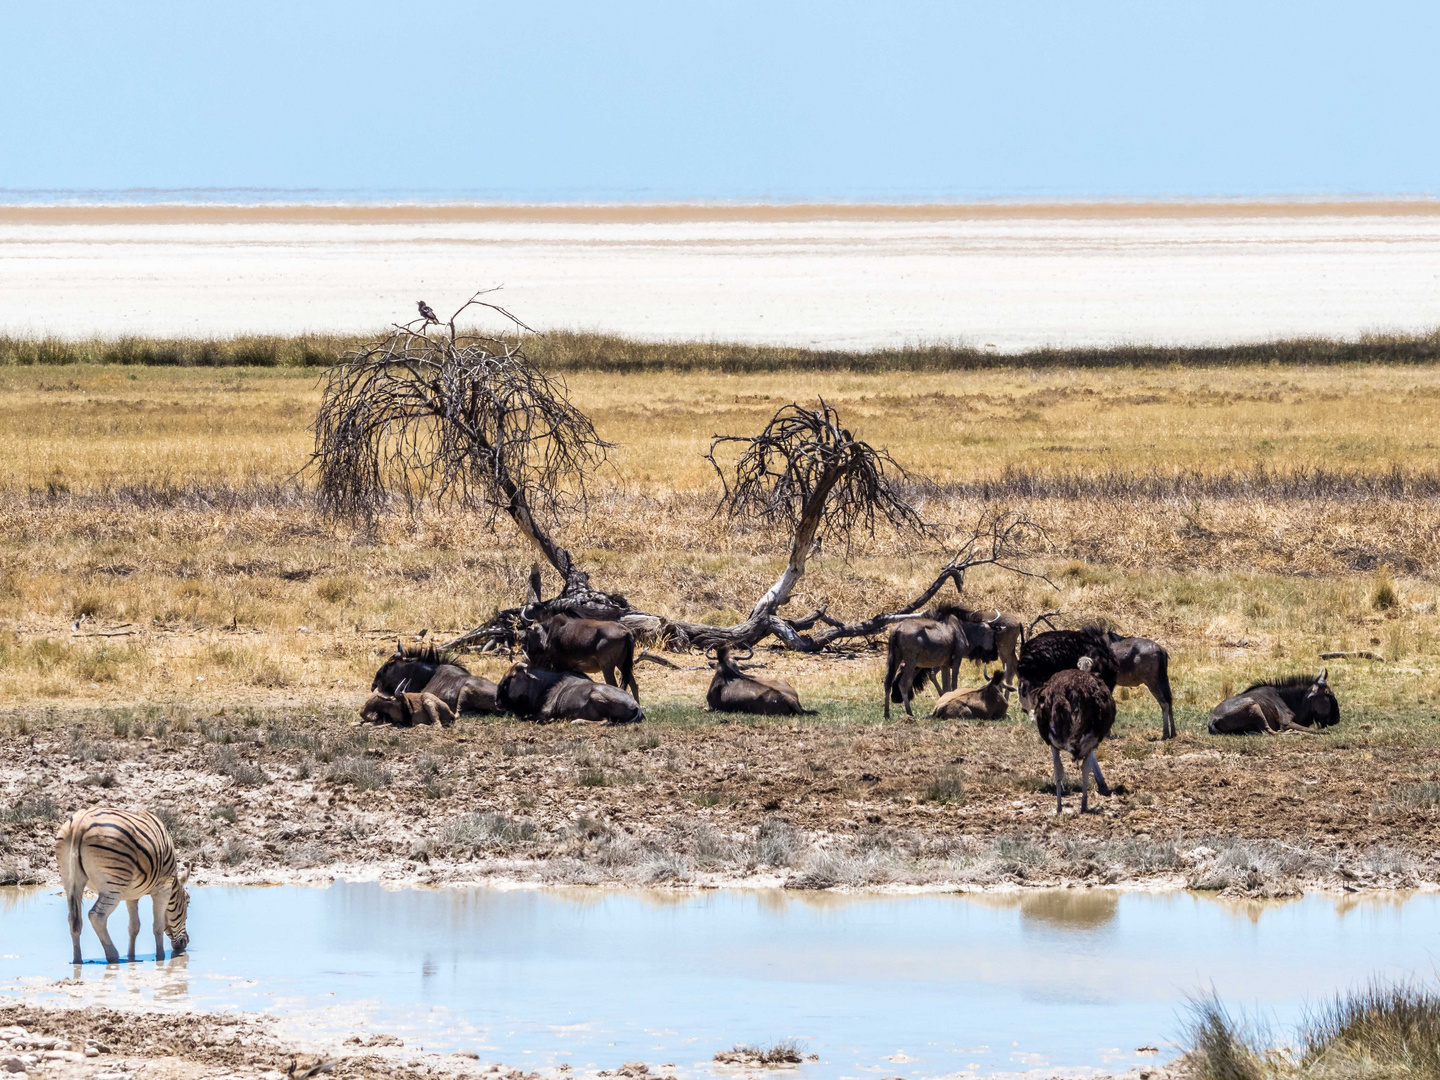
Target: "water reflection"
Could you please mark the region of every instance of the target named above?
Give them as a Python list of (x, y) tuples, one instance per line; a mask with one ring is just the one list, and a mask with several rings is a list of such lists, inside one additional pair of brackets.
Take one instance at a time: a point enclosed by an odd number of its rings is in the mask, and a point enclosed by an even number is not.
[(328, 888), (197, 888), (191, 907), (192, 953), (158, 964), (84, 965), (71, 979), (63, 897), (46, 890), (0, 890), (0, 987), (83, 1003), (137, 1001), (156, 1007), (238, 1008), (274, 1012), (312, 1033), (389, 1032), (434, 1050), (474, 1050), (489, 1058), (543, 1064), (594, 1062), (607, 1069), (628, 1060), (675, 1061), (678, 1075), (734, 1043), (799, 1038), (823, 1060), (803, 1070), (813, 1079), (897, 1072), (913, 1077), (1057, 1066), (1124, 1068), (1145, 1062), (1132, 1048), (1156, 1044), (1172, 1055), (1178, 1015), (1188, 995), (1214, 987), (1228, 1002), (1268, 1010), (1280, 1025), (1299, 1018), (1305, 1004), (1375, 976), (1428, 975), (1440, 944), (1440, 896), (1309, 897), (1281, 902), (1237, 902), (1189, 893), (1152, 894), (1080, 889), (970, 896), (802, 894), (780, 890), (614, 891), (598, 890), (388, 890), (369, 883)]
[(1116, 918), (1119, 902), (1119, 894), (1109, 890), (1048, 890), (1022, 896), (1020, 903), (1021, 920), (1059, 927), (1092, 930), (1111, 922)]

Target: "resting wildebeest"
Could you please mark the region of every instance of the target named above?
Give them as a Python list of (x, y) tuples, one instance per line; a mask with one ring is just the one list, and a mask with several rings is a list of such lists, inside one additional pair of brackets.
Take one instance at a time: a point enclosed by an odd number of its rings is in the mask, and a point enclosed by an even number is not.
[(786, 715), (813, 714), (812, 710), (804, 710), (794, 688), (784, 678), (764, 677), (743, 672), (731, 657), (729, 647), (723, 645), (716, 648), (716, 670), (707, 693), (707, 706), (711, 711), (738, 712), (766, 715)]
[(1138, 637), (1125, 637), (1112, 631), (1106, 633), (1117, 669), (1117, 686), (1145, 686), (1160, 705), (1162, 712), (1162, 740), (1172, 738), (1177, 734), (1172, 712), (1173, 699), (1168, 676), (1168, 652), (1154, 640)]
[(638, 703), (631, 695), (616, 687), (595, 683), (586, 676), (568, 672), (555, 672), (533, 669), (524, 661), (513, 665), (499, 683), (497, 697), (498, 705), (522, 719), (543, 721), (556, 720), (626, 723), (642, 721), (645, 716)]
[(496, 712), (496, 684), (487, 679), (472, 675), (450, 655), (432, 646), (404, 647), (397, 642), (397, 651), (377, 670), (371, 690), (393, 696), (402, 686), (414, 692), (430, 693), (439, 698), (457, 715)]
[(1046, 681), (1035, 694), (1034, 716), (1041, 739), (1051, 747), (1058, 815), (1063, 812), (1064, 771), (1060, 757), (1061, 748), (1070, 753), (1081, 769), (1081, 814), (1088, 812), (1088, 774), (1093, 771), (1099, 793), (1108, 797), (1110, 793), (1094, 751), (1110, 731), (1115, 718), (1115, 703), (1109, 686), (1092, 672), (1094, 661), (1088, 655), (1078, 658), (1078, 667), (1059, 671)]
[(634, 675), (635, 634), (618, 621), (581, 618), (562, 612), (531, 624), (525, 635), (524, 650), (530, 663), (543, 670), (602, 673), (607, 684), (629, 690), (638, 702), (638, 687)]
[(1008, 711), (1007, 693), (1013, 692), (1013, 687), (1004, 684), (1005, 672), (1002, 668), (993, 674), (984, 686), (973, 690), (956, 690), (942, 695), (937, 702), (931, 715), (936, 718), (997, 720), (1005, 717)]
[(1092, 626), (1079, 630), (1054, 630), (1035, 635), (1022, 645), (1017, 666), (1017, 685), (1022, 706), (1028, 710), (1034, 710), (1036, 695), (1052, 676), (1063, 670), (1075, 669), (1081, 657), (1090, 657), (1091, 663), (1090, 672), (1113, 690), (1117, 680), (1116, 665), (1106, 632)]
[(1337, 700), (1328, 685), (1328, 668), (1316, 676), (1300, 675), (1278, 680), (1258, 683), (1227, 699), (1213, 709), (1208, 729), (1210, 734), (1278, 733), (1282, 730), (1315, 734), (1310, 725), (1324, 727), (1339, 723), (1340, 717)]
[(916, 679), (923, 678), (927, 669), (942, 670), (941, 693), (954, 690), (957, 686), (959, 665), (966, 658), (988, 663), (997, 659), (995, 619), (988, 622), (968, 622), (963, 617), (967, 610), (950, 604), (933, 610), (933, 617), (917, 617), (904, 620), (891, 629), (887, 645), (887, 669), (884, 682), (884, 716), (889, 719), (891, 700), (903, 703), (907, 715), (912, 715), (911, 700)]
[(371, 694), (361, 709), (361, 719), (365, 722), (378, 722), (384, 720), (404, 726), (439, 723), (443, 727), (451, 727), (455, 722), (456, 714), (441, 698), (429, 692), (402, 692), (393, 696), (377, 692)]

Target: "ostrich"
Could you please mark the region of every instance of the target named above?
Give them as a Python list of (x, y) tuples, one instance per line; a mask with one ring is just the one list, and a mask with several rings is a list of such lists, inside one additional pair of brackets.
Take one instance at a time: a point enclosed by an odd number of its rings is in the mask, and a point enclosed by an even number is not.
[(1095, 750), (1111, 730), (1115, 717), (1115, 702), (1109, 687), (1090, 670), (1094, 664), (1090, 656), (1081, 656), (1077, 662), (1077, 667), (1060, 671), (1049, 678), (1036, 694), (1033, 713), (1041, 739), (1051, 747), (1056, 789), (1057, 815), (1063, 812), (1064, 771), (1060, 756), (1061, 749), (1068, 751), (1079, 765), (1081, 776), (1081, 814), (1088, 812), (1089, 772), (1093, 771), (1099, 793), (1107, 796), (1111, 793), (1095, 756)]

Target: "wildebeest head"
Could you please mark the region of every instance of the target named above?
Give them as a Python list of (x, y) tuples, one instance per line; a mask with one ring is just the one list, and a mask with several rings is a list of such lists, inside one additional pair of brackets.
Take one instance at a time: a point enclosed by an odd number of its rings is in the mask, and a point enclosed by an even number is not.
[(1323, 727), (1331, 726), (1339, 722), (1340, 716), (1337, 700), (1328, 685), (1328, 667), (1318, 674), (1304, 695), (1296, 712), (1296, 722)]
[(500, 708), (523, 717), (533, 715), (543, 707), (546, 689), (542, 681), (535, 676), (528, 663), (523, 661), (513, 664), (500, 681), (497, 688), (496, 701)]

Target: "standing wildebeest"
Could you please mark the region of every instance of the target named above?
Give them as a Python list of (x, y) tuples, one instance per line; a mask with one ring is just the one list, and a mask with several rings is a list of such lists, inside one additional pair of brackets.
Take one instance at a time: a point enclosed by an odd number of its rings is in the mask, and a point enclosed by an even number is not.
[(917, 617), (904, 620), (890, 630), (887, 648), (887, 669), (884, 682), (884, 716), (889, 719), (891, 700), (903, 703), (907, 715), (912, 715), (911, 700), (916, 679), (923, 678), (928, 668), (942, 670), (941, 691), (946, 692), (956, 689), (960, 663), (967, 658), (989, 663), (997, 659), (995, 619), (988, 622), (968, 622), (963, 617), (967, 610), (950, 604), (935, 609), (933, 618)]
[(1176, 731), (1173, 715), (1173, 699), (1168, 676), (1168, 652), (1154, 640), (1138, 637), (1125, 637), (1112, 631), (1107, 634), (1117, 671), (1117, 686), (1145, 686), (1160, 705), (1162, 712), (1162, 740), (1175, 737)]
[(1109, 686), (1092, 672), (1094, 662), (1090, 656), (1078, 658), (1078, 667), (1058, 671), (1035, 694), (1034, 716), (1041, 739), (1051, 747), (1058, 815), (1063, 812), (1064, 771), (1060, 757), (1060, 749), (1068, 751), (1079, 766), (1081, 775), (1081, 814), (1088, 812), (1089, 773), (1093, 771), (1099, 793), (1108, 797), (1110, 793), (1094, 751), (1111, 730), (1115, 717), (1115, 702)]
[(487, 679), (473, 675), (450, 655), (432, 646), (405, 647), (397, 642), (397, 651), (378, 669), (370, 690), (393, 696), (403, 687), (413, 692), (429, 693), (439, 698), (457, 715), (498, 712), (496, 701), (496, 684)]
[(1022, 707), (1033, 711), (1037, 694), (1050, 678), (1061, 671), (1076, 668), (1081, 657), (1090, 657), (1091, 663), (1090, 672), (1113, 690), (1117, 680), (1116, 665), (1106, 632), (1094, 626), (1078, 630), (1054, 630), (1035, 635), (1022, 645), (1017, 666), (1017, 683)]
[(447, 728), (453, 725), (457, 716), (442, 699), (428, 692), (401, 692), (392, 696), (376, 692), (372, 694), (362, 707), (361, 716), (363, 722), (378, 722), (385, 720), (398, 725), (412, 727), (418, 724), (438, 724)]
[(616, 687), (595, 683), (587, 677), (570, 672), (555, 672), (533, 669), (524, 661), (513, 665), (499, 683), (497, 700), (501, 707), (523, 719), (544, 721), (562, 720), (625, 723), (642, 721), (645, 716), (638, 703), (631, 695)]
[(629, 690), (637, 702), (639, 695), (634, 673), (635, 635), (629, 628), (616, 621), (581, 618), (562, 612), (531, 624), (525, 635), (524, 650), (530, 663), (545, 670), (584, 673), (602, 673), (607, 684)]
[(763, 677), (743, 672), (730, 655), (730, 647), (721, 645), (716, 650), (716, 670), (707, 693), (707, 705), (710, 711), (751, 713), (765, 715), (786, 715), (813, 714), (812, 710), (804, 710), (794, 688), (786, 680), (775, 677)]
[(1004, 684), (1005, 672), (1003, 669), (994, 673), (983, 687), (967, 691), (956, 690), (942, 695), (937, 702), (931, 715), (936, 718), (997, 720), (1005, 717), (1008, 711), (1007, 693), (1013, 692), (1013, 687)]
[(1314, 735), (1311, 725), (1323, 727), (1339, 723), (1340, 717), (1337, 700), (1328, 685), (1328, 668), (1317, 676), (1299, 675), (1279, 680), (1257, 683), (1213, 708), (1208, 730), (1210, 734), (1277, 733), (1290, 730)]

